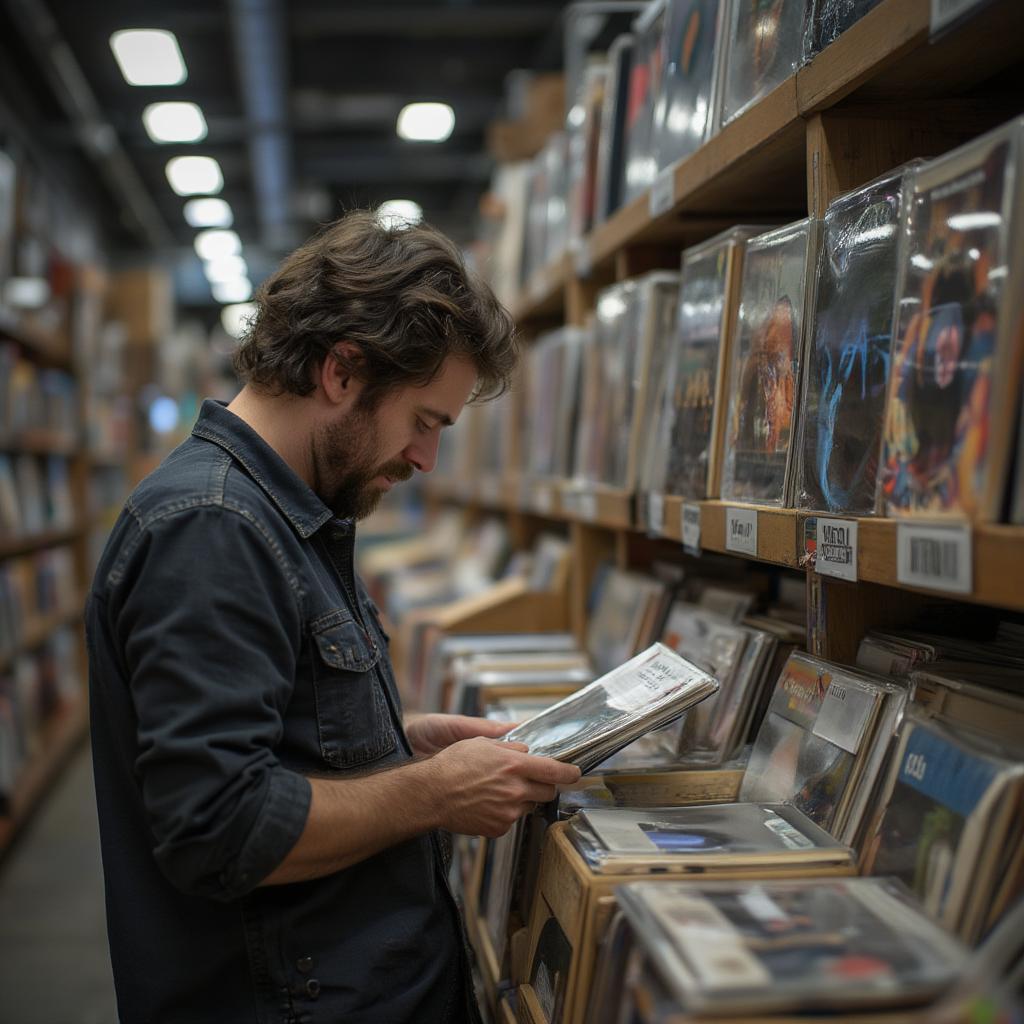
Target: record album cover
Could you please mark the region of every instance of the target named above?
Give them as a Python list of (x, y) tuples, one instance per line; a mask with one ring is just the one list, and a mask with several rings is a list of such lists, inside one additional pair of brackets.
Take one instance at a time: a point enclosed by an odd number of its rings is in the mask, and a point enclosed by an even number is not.
[(624, 145), (627, 110), (630, 94), (631, 74), (635, 49), (635, 37), (627, 33), (616, 38), (608, 50), (608, 75), (604, 95), (598, 144), (595, 208), (595, 223), (599, 224), (610, 217), (621, 206), (623, 199), (625, 160)]
[(1021, 235), (1019, 224), (1022, 186), (1019, 164), (1024, 121), (1016, 121), (920, 168), (907, 197), (879, 487), (880, 498), (888, 515), (950, 515), (991, 521), (1000, 515), (1013, 438), (1013, 418), (1020, 386), (1022, 335), (1020, 329), (1021, 290), (1019, 286)]
[(903, 173), (898, 171), (831, 202), (823, 219), (812, 314), (808, 327), (808, 345), (799, 428), (796, 504), (801, 509), (864, 516), (874, 512), (878, 459), (888, 378), (894, 288), (897, 269), (897, 247)]
[(811, 0), (804, 42), (803, 54), (805, 61), (810, 59), (834, 41), (844, 32), (879, 4), (882, 0)]
[(731, 29), (729, 33), (720, 122), (724, 125), (767, 94), (795, 71), (802, 56), (805, 15), (808, 0), (733, 0)]
[(659, 171), (697, 150), (711, 134), (714, 109), (721, 23), (725, 15), (725, 5), (717, 0), (677, 0), (669, 4), (665, 25), (662, 79), (653, 114), (655, 154)]
[(654, 149), (653, 118), (657, 95), (661, 83), (664, 58), (663, 34), (666, 0), (654, 0), (634, 23), (633, 32), (636, 42), (630, 77), (629, 95), (626, 112), (625, 135), (626, 164), (625, 173), (625, 203), (633, 199), (650, 187), (656, 175), (657, 163)]
[(749, 239), (744, 259), (740, 304), (730, 360), (728, 419), (725, 432), (721, 494), (724, 499), (776, 505), (786, 505), (788, 469), (803, 353), (805, 292), (809, 263), (812, 267), (817, 238), (816, 221), (806, 219)]

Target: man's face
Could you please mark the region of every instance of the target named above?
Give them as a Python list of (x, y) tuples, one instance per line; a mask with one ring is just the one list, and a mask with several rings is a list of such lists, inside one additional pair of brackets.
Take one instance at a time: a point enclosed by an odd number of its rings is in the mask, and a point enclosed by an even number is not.
[(385, 396), (374, 410), (353, 409), (317, 428), (312, 441), (313, 489), (338, 517), (363, 519), (374, 511), (384, 494), (397, 482), (409, 479), (415, 470), (428, 473), (435, 466), (441, 428), (453, 424), (469, 397), (476, 382), (476, 374), (471, 362), (449, 357), (437, 379), (425, 387), (400, 389)]

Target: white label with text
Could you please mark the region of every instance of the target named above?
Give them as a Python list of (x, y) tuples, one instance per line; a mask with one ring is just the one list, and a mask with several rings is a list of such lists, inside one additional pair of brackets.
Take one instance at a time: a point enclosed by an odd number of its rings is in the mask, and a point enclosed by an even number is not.
[(652, 185), (649, 195), (649, 212), (651, 217), (657, 217), (667, 212), (673, 207), (675, 200), (674, 188), (675, 184), (675, 178), (674, 167), (670, 166), (659, 173)]
[(751, 509), (728, 507), (726, 511), (726, 532), (725, 541), (727, 550), (753, 557), (757, 557), (757, 510)]
[(690, 502), (682, 504), (681, 517), (681, 530), (684, 549), (689, 554), (696, 556), (701, 555), (701, 510), (698, 504)]
[(658, 535), (662, 533), (664, 525), (664, 495), (654, 492), (647, 494), (647, 511), (648, 529), (651, 534)]
[(855, 582), (857, 578), (858, 532), (858, 522), (851, 520), (823, 518), (819, 516), (817, 520), (815, 570), (820, 574)]

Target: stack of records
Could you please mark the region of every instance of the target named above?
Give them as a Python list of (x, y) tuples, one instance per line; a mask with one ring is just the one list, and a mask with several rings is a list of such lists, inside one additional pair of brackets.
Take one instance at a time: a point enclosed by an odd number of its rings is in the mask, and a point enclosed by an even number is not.
[(455, 680), (449, 706), (452, 713), (474, 716), (484, 715), (491, 702), (511, 697), (562, 697), (577, 690), (594, 679), (594, 672), (585, 654), (571, 654), (543, 656), (480, 656), (469, 660), (464, 670)]
[(641, 574), (608, 567), (604, 573), (597, 588), (597, 596), (587, 629), (585, 646), (598, 673), (606, 673), (630, 658), (656, 638), (666, 599), (666, 586), (659, 581)]
[(784, 666), (756, 739), (739, 794), (743, 800), (790, 800), (828, 832), (850, 844), (856, 842), (874, 787), (907, 702), (907, 689), (894, 681), (878, 679), (801, 653), (793, 653)]
[(819, 222), (806, 219), (754, 237), (747, 242), (735, 336), (730, 357), (729, 409), (724, 442), (721, 495), (726, 500), (785, 506), (791, 492), (791, 441), (797, 409), (803, 358), (807, 283), (813, 281)]
[(675, 720), (700, 701), (718, 691), (718, 683), (714, 678), (657, 642), (642, 653), (508, 733), (504, 739), (527, 744), (531, 753), (577, 764), (584, 772), (600, 763), (641, 735)]
[(805, 876), (809, 873), (853, 873), (852, 853), (790, 804), (737, 803), (669, 808), (586, 808), (569, 820), (568, 835), (595, 874), (623, 874), (661, 872), (701, 875), (757, 872), (778, 877)]
[(902, 727), (896, 756), (892, 760), (881, 804), (885, 808), (868, 849), (864, 867), (866, 873), (895, 875), (912, 887), (930, 913), (950, 931), (972, 943), (987, 932), (1024, 889), (1024, 823), (1019, 812), (1024, 793), (1024, 763), (1008, 758), (998, 746), (961, 728), (956, 732), (915, 712), (909, 713)]
[(652, 968), (670, 1010), (712, 1016), (878, 1011), (931, 1003), (946, 991), (958, 975), (967, 952), (915, 907), (902, 885), (887, 880), (855, 878), (794, 882), (630, 883), (619, 888), (617, 895), (647, 961), (640, 988)]
[(878, 493), (887, 515), (946, 515), (992, 521), (1000, 517), (1015, 436), (1015, 422), (1024, 353), (1020, 329), (1024, 291), (1019, 284), (1024, 267), (1021, 220), (1024, 215), (1024, 184), (1021, 179), (1021, 151), (1024, 144), (1024, 120), (1017, 120), (919, 168), (905, 202), (890, 376)]

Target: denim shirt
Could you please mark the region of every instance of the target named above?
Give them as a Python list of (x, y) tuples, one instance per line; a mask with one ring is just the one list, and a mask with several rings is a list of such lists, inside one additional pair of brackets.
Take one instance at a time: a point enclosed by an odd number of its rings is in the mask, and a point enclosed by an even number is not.
[(93, 753), (107, 898), (108, 927), (120, 1015), (124, 1024), (414, 1024), (463, 1021), (474, 1018), (459, 915), (445, 880), (438, 835), (432, 833), (404, 842), (335, 874), (302, 883), (256, 887), (292, 849), (304, 826), (312, 795), (307, 775), (341, 777), (400, 764), (412, 756), (401, 722), (401, 709), (380, 620), (353, 568), (354, 527), (338, 519), (253, 430), (223, 406), (207, 401), (190, 436), (129, 497), (98, 566), (87, 608)]

